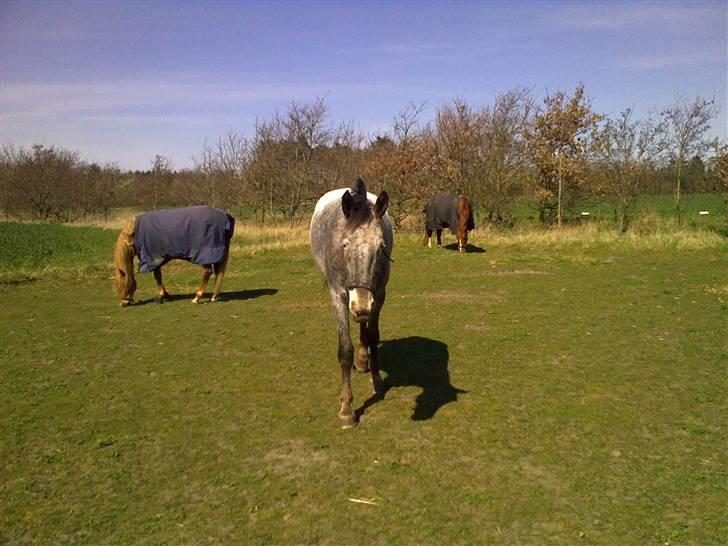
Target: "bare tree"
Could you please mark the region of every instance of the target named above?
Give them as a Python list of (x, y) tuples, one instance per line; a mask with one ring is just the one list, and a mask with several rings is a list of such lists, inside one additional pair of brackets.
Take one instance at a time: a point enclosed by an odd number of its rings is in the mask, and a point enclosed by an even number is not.
[(147, 181), (149, 185), (143, 189), (144, 193), (146, 197), (145, 201), (151, 206), (152, 210), (157, 210), (166, 200), (169, 187), (172, 181), (172, 167), (171, 160), (164, 156), (157, 154), (152, 161), (152, 169)]
[(461, 99), (455, 99), (452, 104), (443, 105), (436, 111), (433, 132), (435, 153), (433, 167), (440, 181), (440, 189), (475, 196), (482, 174), (484, 158), (482, 154), (487, 122), (484, 112), (475, 110)]
[(67, 149), (35, 145), (29, 150), (22, 147), (16, 148), (9, 146), (3, 147), (2, 160), (3, 207), (7, 213), (21, 217), (26, 215), (37, 219), (66, 221), (72, 218), (74, 209), (78, 204), (81, 196), (78, 180), (83, 164), (80, 160), (78, 153)]
[(665, 147), (674, 166), (675, 221), (678, 226), (681, 222), (681, 187), (684, 169), (688, 159), (697, 156), (701, 157), (713, 143), (707, 136), (712, 120), (717, 116), (718, 110), (714, 99), (708, 100), (702, 97), (696, 97), (691, 103), (684, 95), (677, 95), (673, 103), (662, 111), (661, 115), (665, 128)]
[(629, 227), (638, 195), (643, 192), (649, 179), (648, 174), (653, 170), (663, 148), (663, 125), (653, 114), (642, 120), (634, 120), (632, 109), (627, 109), (614, 118), (606, 120), (599, 133), (597, 157), (600, 167), (598, 188), (602, 194), (615, 198), (615, 212), (620, 230), (624, 233)]
[(301, 104), (293, 101), (284, 115), (277, 113), (269, 120), (256, 122), (256, 135), (252, 143), (252, 155), (250, 167), (247, 172), (249, 183), (256, 193), (258, 203), (265, 199), (271, 216), (274, 212), (274, 206), (278, 206), (281, 212), (292, 224), (303, 204), (314, 200), (324, 189), (324, 183), (321, 174), (321, 166), (329, 148), (334, 140), (334, 134), (327, 121), (327, 108), (323, 98), (317, 98), (311, 103)]
[(379, 136), (372, 140), (367, 151), (367, 163), (365, 169), (365, 175), (372, 188), (386, 189), (391, 199), (389, 213), (396, 227), (401, 227), (404, 220), (419, 211), (419, 202), (427, 196), (428, 188), (425, 171), (428, 154), (425, 150), (429, 145), (427, 133), (420, 125), (420, 118), (425, 108), (425, 103), (410, 102), (393, 120), (391, 136)]
[(717, 139), (714, 143), (714, 154), (711, 160), (711, 163), (718, 176), (721, 190), (725, 196), (725, 221), (728, 225), (728, 140), (718, 141)]
[(534, 102), (529, 90), (525, 88), (515, 88), (497, 96), (492, 107), (485, 107), (482, 112), (483, 136), (481, 155), (482, 159), (482, 180), (476, 198), (486, 217), (490, 222), (501, 224), (506, 221), (506, 209), (531, 175), (530, 163), (528, 155), (528, 143), (525, 137), (533, 122)]

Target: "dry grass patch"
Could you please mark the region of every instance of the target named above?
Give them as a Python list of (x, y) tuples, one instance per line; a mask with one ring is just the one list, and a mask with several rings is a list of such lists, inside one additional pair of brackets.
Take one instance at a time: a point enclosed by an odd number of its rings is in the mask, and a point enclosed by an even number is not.
[(519, 246), (530, 248), (544, 248), (554, 249), (578, 246), (585, 248), (601, 247), (606, 245), (618, 248), (638, 250), (654, 250), (669, 249), (688, 250), (728, 248), (728, 240), (716, 232), (704, 230), (677, 230), (667, 229), (646, 233), (633, 231), (622, 233), (615, 229), (607, 228), (597, 222), (579, 226), (570, 226), (559, 229), (519, 231), (501, 231), (486, 228), (475, 232), (472, 237), (474, 244), (482, 243), (504, 247)]
[(288, 225), (273, 225), (269, 226), (238, 222), (236, 226), (231, 248), (235, 255), (252, 256), (265, 252), (286, 250), (303, 247), (309, 245), (309, 233), (308, 224), (303, 224), (292, 227)]

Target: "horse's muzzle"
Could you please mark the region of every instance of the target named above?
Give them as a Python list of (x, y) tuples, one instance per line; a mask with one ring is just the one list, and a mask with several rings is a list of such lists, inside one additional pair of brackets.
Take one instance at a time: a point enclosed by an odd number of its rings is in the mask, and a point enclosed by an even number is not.
[(353, 287), (348, 290), (349, 298), (349, 310), (353, 316), (356, 322), (367, 322), (371, 314), (374, 302), (373, 293), (368, 288), (358, 287)]

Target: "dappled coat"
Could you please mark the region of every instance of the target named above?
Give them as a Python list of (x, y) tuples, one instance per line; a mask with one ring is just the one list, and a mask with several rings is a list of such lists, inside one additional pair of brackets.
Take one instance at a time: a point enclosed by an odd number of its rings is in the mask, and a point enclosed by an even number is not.
[[(454, 235), (459, 225), (458, 214), (458, 195), (448, 194), (436, 194), (429, 199), (427, 204), (424, 209), (426, 216), (426, 229), (433, 231), (449, 228)], [(472, 211), (470, 211), (468, 223), (466, 229), (469, 231), (475, 229)]]
[(173, 259), (181, 259), (202, 265), (210, 265), (220, 262), (225, 255), (227, 245), (234, 232), (234, 218), (223, 211), (208, 205), (171, 209), (144, 213), (137, 217), (137, 223), (134, 239), (135, 251), (139, 258), (139, 272), (151, 272)]

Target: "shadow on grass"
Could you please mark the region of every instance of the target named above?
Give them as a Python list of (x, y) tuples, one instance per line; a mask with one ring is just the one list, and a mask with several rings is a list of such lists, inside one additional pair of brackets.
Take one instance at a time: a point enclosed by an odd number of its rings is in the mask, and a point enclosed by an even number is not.
[(384, 341), (379, 350), (380, 369), (388, 374), (384, 380), (384, 393), (376, 394), (367, 399), (360, 408), (354, 412), (357, 422), (368, 408), (385, 398), (388, 392), (393, 388), (415, 386), (422, 387), (422, 392), (417, 396), (411, 420), (418, 421), (431, 419), (440, 408), (448, 403), (457, 401), (458, 394), (468, 393), (451, 385), (448, 369), (449, 353), (446, 343), (417, 336)]
[(30, 283), (38, 281), (37, 277), (26, 276), (24, 277), (12, 278), (4, 279), (0, 279), (0, 285), (16, 286)]
[[(468, 243), (465, 249), (465, 253), (485, 253), (486, 251), (484, 248)], [(452, 243), (444, 246), (443, 248), (450, 250), (459, 251), (458, 243)]]
[[(228, 292), (221, 292), (218, 297), (218, 302), (223, 303), (233, 301), (239, 301), (257, 298), (263, 296), (269, 296), (277, 294), (278, 289), (270, 288), (263, 288), (261, 289), (256, 289)], [(157, 297), (139, 301), (134, 303), (135, 306), (144, 305), (154, 303), (173, 302), (183, 300), (191, 301), (195, 296), (195, 292), (187, 294), (173, 294), (161, 301)], [(204, 299), (199, 303), (210, 303), (211, 294), (207, 293)]]

